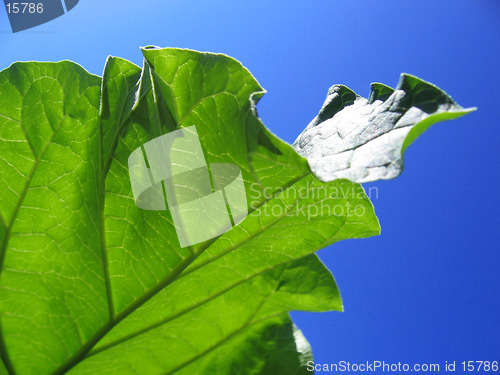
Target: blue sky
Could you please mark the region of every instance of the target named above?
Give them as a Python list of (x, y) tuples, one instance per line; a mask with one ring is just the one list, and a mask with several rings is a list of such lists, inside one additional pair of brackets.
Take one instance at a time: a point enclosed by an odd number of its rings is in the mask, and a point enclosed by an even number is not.
[(319, 110), (329, 86), (341, 82), (363, 96), (369, 95), (369, 83), (376, 81), (395, 86), (403, 71), (437, 84), (464, 107), (478, 106), (478, 111), (460, 119), (436, 125), (413, 144), (405, 155), (405, 171), (397, 180), (369, 184), (378, 188), (378, 196), (371, 195), (382, 226), (382, 236), (370, 239), (345, 241), (320, 251), (319, 255), (336, 277), (344, 300), (345, 313), (292, 313), (293, 318), (312, 344), (316, 362), (326, 363), (342, 361), (361, 362), (368, 360), (415, 363), (478, 360), (499, 360), (500, 272), (498, 200), (500, 126), (498, 114), (500, 51), (500, 3), (496, 0), (468, 0), (304, 1), (153, 1), (81, 0), (79, 5), (67, 14), (49, 23), (18, 34), (11, 34), (5, 10), (0, 9), (0, 70), (19, 60), (56, 61), (66, 59), (76, 61), (92, 73), (101, 74), (107, 55), (120, 56), (141, 65), (140, 46), (181, 47), (228, 54), (240, 60), (268, 91), (259, 104), (259, 114), (270, 130), (291, 143)]

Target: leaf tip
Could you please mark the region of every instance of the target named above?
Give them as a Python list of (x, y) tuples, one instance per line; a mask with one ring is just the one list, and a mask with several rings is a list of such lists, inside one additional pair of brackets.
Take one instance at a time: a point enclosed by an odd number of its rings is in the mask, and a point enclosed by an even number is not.
[(148, 50), (155, 50), (160, 49), (162, 48), (154, 45), (146, 45), (148, 46), (141, 47), (139, 48), (143, 51)]
[(371, 84), (371, 90), (369, 96), (368, 101), (370, 104), (376, 101), (376, 100), (380, 100), (384, 101), (387, 100), (394, 91), (394, 89), (384, 84), (377, 82), (375, 82)]

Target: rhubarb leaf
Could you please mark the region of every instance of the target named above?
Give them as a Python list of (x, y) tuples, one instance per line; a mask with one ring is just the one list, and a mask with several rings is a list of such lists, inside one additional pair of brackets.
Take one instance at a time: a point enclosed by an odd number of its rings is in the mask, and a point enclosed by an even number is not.
[(317, 178), (325, 182), (345, 178), (357, 183), (362, 183), (385, 179), (394, 179), (403, 171), (403, 153), (409, 145), (434, 123), (457, 118), (476, 109), (474, 108), (464, 109), (443, 91), (431, 84), (411, 75), (403, 74), (395, 90), (380, 83), (373, 83), (369, 99), (362, 98), (344, 85), (335, 85), (330, 88), (324, 104), (319, 113), (299, 136), (293, 145), (299, 154), (307, 158), (311, 169)]
[[(312, 357), (310, 346), (288, 315), (288, 311), (342, 311), (342, 303), (334, 278), (314, 252), (342, 239), (361, 238), (379, 234), (380, 228), (371, 203), (360, 185), (342, 178), (349, 177), (355, 181), (389, 175), (394, 172), (367, 173), (365, 158), (358, 169), (342, 174), (322, 161), (366, 146), (372, 152), (378, 139), (403, 129), (408, 133), (372, 157), (375, 166), (404, 148), (433, 121), (465, 112), (434, 89), (407, 75), (397, 91), (376, 83), (369, 100), (363, 100), (341, 85), (332, 90), (323, 110), (299, 139), (298, 151), (314, 158), (306, 160), (290, 146), (273, 135), (257, 117), (256, 106), (264, 91), (242, 64), (225, 55), (186, 50), (143, 48), (144, 64), (142, 68), (120, 58), (108, 57), (101, 80), (74, 63), (17, 63), (0, 72), (0, 330), (0, 373), (39, 374), (307, 374), (306, 364)], [(172, 207), (155, 210), (140, 208), (134, 195), (128, 163), (130, 156), (149, 142), (174, 131), (195, 128), (207, 165), (231, 164), (239, 169), (245, 189), (248, 216), (227, 232), (203, 242), (182, 247), (174, 223)], [(379, 109), (393, 101), (395, 108), (383, 112), (394, 121), (368, 120), (377, 129), (358, 131), (374, 107)], [(331, 142), (330, 133), (349, 138), (337, 116), (355, 127), (352, 140)], [(416, 125), (400, 126), (409, 112)], [(184, 190), (189, 193), (189, 179)]]

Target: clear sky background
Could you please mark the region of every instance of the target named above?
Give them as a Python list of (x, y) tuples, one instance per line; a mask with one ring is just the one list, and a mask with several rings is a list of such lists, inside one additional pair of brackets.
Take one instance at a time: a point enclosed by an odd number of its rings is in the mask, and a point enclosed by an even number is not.
[(405, 171), (398, 179), (370, 184), (378, 188), (378, 197), (372, 192), (372, 199), (382, 227), (382, 235), (371, 239), (343, 241), (318, 252), (335, 276), (344, 299), (345, 313), (291, 313), (312, 345), (317, 363), (342, 361), (361, 362), (368, 360), (416, 363), (477, 360), (500, 361), (500, 282), (499, 189), (500, 109), (498, 97), (500, 84), (500, 0), (388, 0), (214, 1), (176, 0), (106, 1), (80, 0), (80, 4), (67, 14), (49, 23), (18, 34), (11, 34), (5, 10), (0, 8), (0, 70), (19, 60), (56, 61), (66, 59), (76, 61), (92, 73), (101, 74), (107, 54), (122, 57), (141, 65), (140, 46), (180, 47), (228, 54), (240, 60), (268, 91), (259, 104), (259, 114), (270, 130), (291, 143), (320, 109), (329, 86), (341, 82), (363, 96), (368, 95), (370, 82), (377, 81), (395, 87), (402, 72), (416, 75), (441, 87), (464, 107), (478, 106), (478, 111), (455, 121), (437, 124), (413, 144), (405, 155)]

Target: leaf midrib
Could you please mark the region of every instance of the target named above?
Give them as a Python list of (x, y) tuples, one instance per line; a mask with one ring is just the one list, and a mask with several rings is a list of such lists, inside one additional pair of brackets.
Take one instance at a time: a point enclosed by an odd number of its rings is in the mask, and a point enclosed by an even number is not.
[[(319, 249), (320, 249), (332, 243), (330, 238), (318, 246), (312, 251), (297, 258), (284, 261), (271, 266), (251, 275), (241, 279), (216, 293), (176, 313), (171, 316), (151, 325), (129, 334), (121, 338), (111, 342), (95, 350), (90, 352), (86, 358), (90, 357), (107, 350), (131, 339), (163, 325), (178, 318), (183, 315), (192, 311), (206, 303), (207, 303), (215, 299), (237, 287), (259, 276), (295, 261), (302, 259), (314, 253)], [(341, 231), (345, 224), (345, 222), (337, 229), (337, 233)], [(183, 274), (178, 278), (175, 281), (179, 280), (184, 274)]]
[[(120, 109), (118, 119), (118, 124), (112, 138), (112, 142), (107, 161), (103, 159), (104, 152), (103, 147), (103, 138), (102, 116), (103, 95), (102, 94), (109, 83), (104, 80), (105, 75), (104, 73), (101, 82), (100, 102), (99, 115), (99, 120), (98, 124), (99, 128), (99, 183), (98, 189), (99, 193), (99, 232), (101, 247), (101, 254), (103, 265), (103, 276), (105, 281), (106, 295), (108, 306), (109, 319), (112, 320), (115, 314), (110, 273), (109, 272), (109, 262), (107, 250), (104, 209), (105, 211), (105, 198), (106, 194), (105, 187), (105, 182), (107, 174), (109, 170), (118, 141), (118, 136), (122, 127), (128, 119), (133, 111), (131, 110), (123, 119), (123, 115), (128, 100), (124, 101)], [(137, 83), (133, 86), (132, 90), (128, 89), (126, 98), (135, 91), (140, 89), (141, 74)], [(138, 101), (143, 97), (141, 96)]]
[[(68, 370), (87, 358), (102, 352), (130, 339), (166, 323), (214, 299), (232, 289), (264, 273), (309, 255), (331, 243), (333, 239), (329, 238), (311, 251), (298, 258), (290, 259), (263, 270), (234, 284), (202, 301), (179, 312), (173, 316), (165, 319), (128, 336), (110, 343), (92, 352), (91, 351), (94, 346), (113, 328), (128, 316), (143, 305), (172, 282), (180, 280), (185, 275), (194, 271), (183, 273), (184, 270), (199, 256), (215, 242), (213, 242), (207, 247), (190, 258), (186, 258), (181, 264), (179, 268), (175, 270), (175, 275), (171, 275), (162, 282), (158, 284), (145, 294), (128, 308), (118, 315), (117, 318), (107, 324), (104, 332), (99, 331), (102, 335), (99, 337), (95, 337), (91, 345), (89, 340), (85, 346), (86, 350), (81, 352), (71, 366), (62, 368), (60, 373), (57, 369), (54, 374), (62, 373)], [(259, 231), (235, 245), (231, 246), (228, 251), (216, 257), (211, 258), (201, 266), (206, 265), (236, 249), (257, 236), (287, 216), (285, 212), (282, 216), (277, 218), (266, 226), (260, 228)], [(342, 224), (335, 233), (339, 233), (346, 224), (348, 215)], [(291, 211), (299, 203), (300, 199), (299, 197), (293, 206), (288, 206)]]

